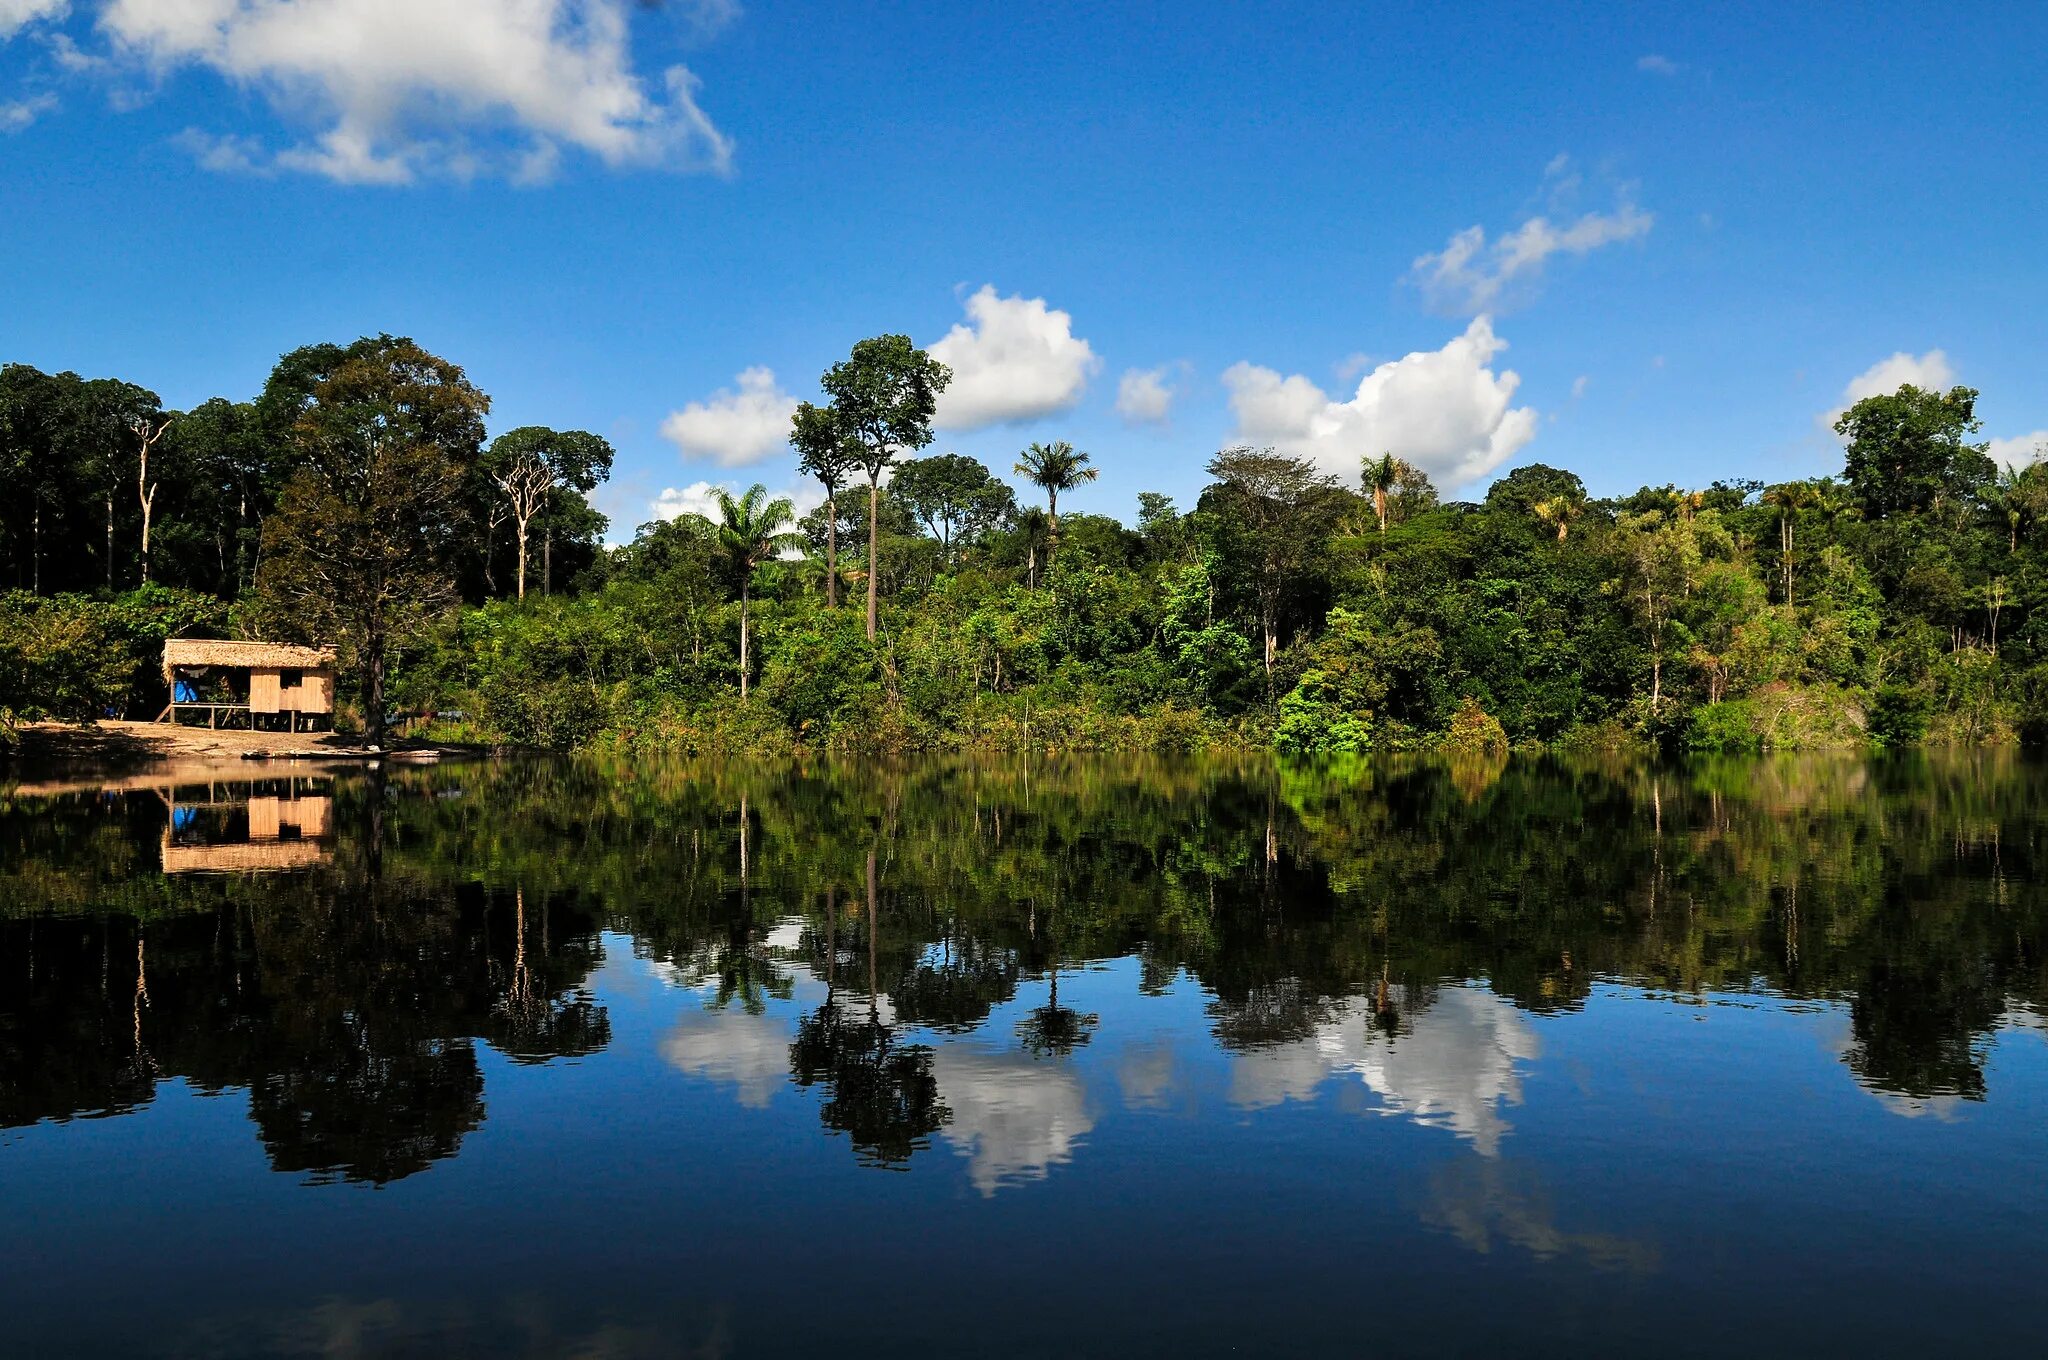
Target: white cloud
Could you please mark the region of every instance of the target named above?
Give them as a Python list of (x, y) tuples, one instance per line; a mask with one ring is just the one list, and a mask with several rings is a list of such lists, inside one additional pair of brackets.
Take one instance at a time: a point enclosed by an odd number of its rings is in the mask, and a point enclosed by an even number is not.
[(755, 365), (738, 374), (735, 388), (721, 389), (706, 400), (691, 402), (665, 419), (660, 432), (688, 457), (709, 458), (729, 468), (757, 462), (787, 444), (798, 401), (778, 387), (772, 369)]
[(1666, 57), (1658, 54), (1649, 54), (1639, 58), (1635, 65), (1639, 71), (1664, 76), (1675, 76), (1682, 69), (1680, 65)]
[[(1441, 251), (1422, 254), (1413, 263), (1409, 278), (1421, 288), (1428, 305), (1442, 313), (1459, 316), (1499, 311), (1527, 296), (1540, 277), (1547, 261), (1554, 255), (1583, 256), (1605, 245), (1641, 238), (1649, 232), (1655, 219), (1623, 197), (1613, 213), (1589, 212), (1562, 226), (1539, 214), (1489, 244), (1485, 228), (1476, 225), (1453, 235)], [(1564, 170), (1554, 160), (1545, 177), (1555, 180)]]
[(1172, 365), (1148, 370), (1127, 369), (1119, 380), (1116, 408), (1119, 415), (1129, 424), (1162, 424), (1167, 421), (1172, 403), (1179, 391), (1167, 382), (1173, 371)]
[(942, 428), (965, 430), (1037, 418), (1073, 407), (1100, 363), (1087, 340), (1073, 336), (1071, 314), (1049, 307), (1043, 298), (1000, 297), (992, 285), (985, 285), (965, 301), (969, 323), (956, 325), (928, 351), (952, 369), (952, 380), (940, 397), (933, 423)]
[(1239, 362), (1222, 375), (1237, 422), (1236, 441), (1274, 447), (1292, 456), (1306, 458), (1348, 483), (1356, 481), (1365, 456), (1390, 452), (1421, 468), (1447, 488), (1472, 481), (1511, 457), (1534, 437), (1538, 423), (1535, 408), (1510, 406), (1521, 379), (1511, 370), (1493, 371), (1488, 365), (1506, 345), (1494, 335), (1489, 318), (1481, 316), (1440, 350), (1416, 352), (1378, 366), (1364, 376), (1350, 401), (1334, 401), (1309, 379)]
[(1583, 397), (1589, 386), (1589, 376), (1581, 375), (1574, 379), (1570, 391), (1571, 398), (1576, 401)]
[(1993, 460), (2002, 465), (2016, 468), (2048, 457), (2048, 428), (2015, 437), (1990, 439), (1986, 452)]
[(45, 93), (17, 101), (0, 102), (0, 134), (10, 134), (19, 132), (29, 127), (41, 117), (56, 108), (58, 101), (54, 95)]
[(195, 128), (189, 128), (173, 139), (173, 143), (192, 156), (202, 168), (219, 173), (270, 174), (275, 172), (260, 141), (254, 138), (231, 135), (216, 136)]
[(1878, 362), (1855, 377), (1844, 388), (1839, 405), (1815, 418), (1823, 428), (1830, 429), (1849, 407), (1868, 397), (1893, 393), (1901, 386), (1908, 384), (1930, 391), (1944, 391), (1955, 382), (1955, 373), (1944, 351), (1937, 348), (1916, 357), (1901, 350)]
[(98, 23), (118, 52), (161, 72), (198, 65), (262, 93), (287, 120), (316, 122), (312, 139), (268, 154), (249, 137), (231, 137), (244, 160), (356, 183), (403, 184), (425, 173), (465, 176), (487, 171), (527, 175), (557, 147), (580, 148), (612, 166), (639, 164), (726, 171), (733, 149), (696, 102), (697, 79), (681, 65), (666, 69), (656, 94), (631, 66), (628, 0), (170, 0), (107, 0)]
[(33, 21), (61, 19), (69, 10), (68, 0), (0, 0), (0, 42), (9, 39)]

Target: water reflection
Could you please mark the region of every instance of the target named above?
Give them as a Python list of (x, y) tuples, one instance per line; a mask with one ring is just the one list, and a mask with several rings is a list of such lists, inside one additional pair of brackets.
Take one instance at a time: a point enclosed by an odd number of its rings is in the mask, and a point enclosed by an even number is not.
[[(1541, 1044), (1513, 1004), (1473, 986), (1433, 990), (1424, 1004), (1417, 1004), (1402, 987), (1380, 993), (1379, 1007), (1339, 1006), (1307, 1037), (1235, 1055), (1230, 1096), (1238, 1105), (1252, 1108), (1315, 1097), (1328, 1079), (1355, 1077), (1377, 1096), (1379, 1111), (1445, 1129), (1470, 1142), (1483, 1157), (1496, 1157), (1508, 1128), (1503, 1108), (1521, 1103), (1522, 1066), (1539, 1057)], [(1399, 1022), (1389, 1026), (1389, 993)]]
[[(1364, 1108), (1449, 1133), (1487, 1162), (1503, 1157), (1528, 1073), (1546, 1057), (1532, 1018), (1574, 1015), (1603, 978), (1679, 997), (1762, 991), (1840, 1009), (1842, 1067), (1902, 1113), (1941, 1112), (1992, 1098), (1988, 1061), (2000, 1032), (2037, 1025), (2048, 983), (2048, 899), (2033, 859), (2048, 821), (2048, 779), (2019, 763), (1788, 762), (1659, 771), (1491, 762), (1483, 770), (1377, 763), (1332, 776), (1223, 765), (919, 766), (873, 772), (620, 767), (511, 761), (387, 773), (0, 793), (0, 1127), (145, 1107), (165, 1080), (246, 1096), (250, 1122), (279, 1172), (386, 1185), (455, 1155), (490, 1112), (486, 1052), (529, 1065), (610, 1053), (612, 1016), (593, 980), (611, 929), (665, 982), (688, 993), (652, 1046), (670, 1071), (715, 1085), (746, 1110), (775, 1111), (786, 1093), (868, 1166), (902, 1168), (934, 1146), (950, 1149), (981, 1196), (1073, 1164), (1098, 1131), (1104, 1108), (1200, 1111), (1203, 1073), (1222, 1061), (1221, 1101), (1245, 1115), (1361, 1091)], [(1088, 970), (1127, 960), (1115, 989)]]

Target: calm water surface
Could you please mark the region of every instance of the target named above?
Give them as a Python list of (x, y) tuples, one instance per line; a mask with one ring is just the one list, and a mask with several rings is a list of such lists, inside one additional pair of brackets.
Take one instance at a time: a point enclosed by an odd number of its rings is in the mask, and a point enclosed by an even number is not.
[(2048, 1293), (2048, 772), (2008, 760), (1808, 761), (1655, 770), (1548, 765), (1372, 765), (1313, 776), (1254, 766), (1058, 762), (763, 771), (510, 762), (248, 780), (131, 777), (92, 788), (0, 787), (0, 1353), (11, 1355), (1101, 1355), (2038, 1353)]

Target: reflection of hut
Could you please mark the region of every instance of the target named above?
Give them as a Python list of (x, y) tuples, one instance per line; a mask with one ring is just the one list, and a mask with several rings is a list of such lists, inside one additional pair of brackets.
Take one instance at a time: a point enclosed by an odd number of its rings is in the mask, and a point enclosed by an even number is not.
[(182, 713), (206, 712), (209, 727), (242, 725), (295, 731), (332, 724), (335, 656), (333, 650), (274, 643), (171, 639), (164, 644), (163, 673), (171, 698), (160, 719), (177, 724)]
[(202, 798), (195, 789), (173, 789), (164, 794), (169, 814), (162, 841), (162, 872), (169, 874), (198, 871), (245, 872), (301, 868), (322, 862), (329, 852), (323, 840), (330, 835), (333, 801), (326, 784), (293, 780), (224, 787), (208, 785)]

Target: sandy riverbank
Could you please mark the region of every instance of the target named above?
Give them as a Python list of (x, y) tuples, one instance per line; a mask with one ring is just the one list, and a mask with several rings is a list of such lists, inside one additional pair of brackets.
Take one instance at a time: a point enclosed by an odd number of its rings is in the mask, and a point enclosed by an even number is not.
[[(86, 726), (36, 722), (20, 728), (20, 746), (13, 756), (0, 764), (0, 780), (10, 775), (39, 780), (84, 772), (100, 775), (142, 774), (175, 766), (181, 771), (217, 767), (247, 778), (266, 763), (359, 764), (379, 757), (354, 738), (331, 733), (279, 733), (219, 730), (163, 724), (109, 720)], [(380, 758), (401, 761), (429, 760), (473, 752), (417, 743), (393, 742)]]

